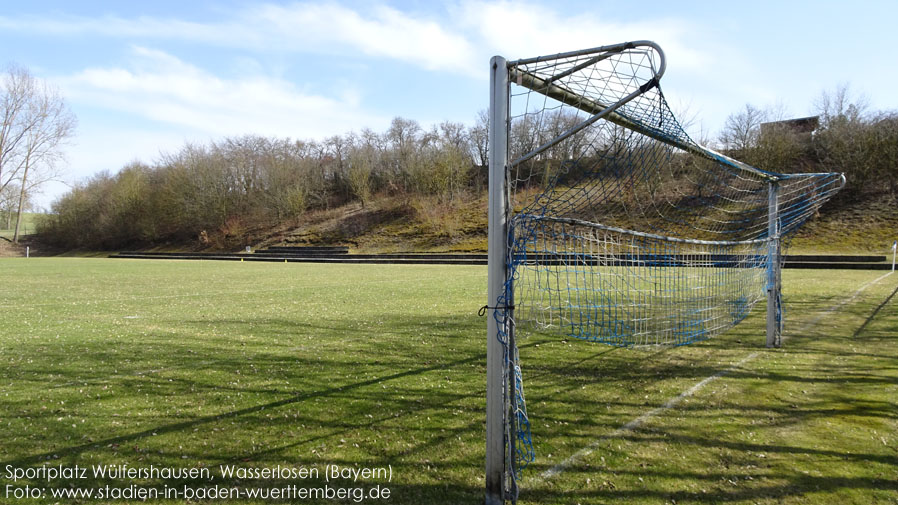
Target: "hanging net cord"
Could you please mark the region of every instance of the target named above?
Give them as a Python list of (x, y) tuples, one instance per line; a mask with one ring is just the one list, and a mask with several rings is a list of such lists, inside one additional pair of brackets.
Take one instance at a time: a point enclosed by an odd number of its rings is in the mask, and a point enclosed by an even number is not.
[[(509, 63), (508, 172), (508, 222), (507, 279), (504, 294), (495, 307), (515, 307), (494, 312), (506, 350), (508, 448), (512, 481), (534, 459), (515, 339), (533, 331), (550, 331), (565, 336), (617, 346), (648, 345), (683, 345), (709, 338), (739, 323), (766, 294), (770, 244), (796, 229), (845, 184), (841, 173), (783, 174), (761, 170), (699, 145), (690, 138), (670, 110), (659, 84), (665, 66), (663, 53), (655, 43), (642, 41)], [(775, 184), (779, 211), (774, 234), (770, 234), (768, 196)]]

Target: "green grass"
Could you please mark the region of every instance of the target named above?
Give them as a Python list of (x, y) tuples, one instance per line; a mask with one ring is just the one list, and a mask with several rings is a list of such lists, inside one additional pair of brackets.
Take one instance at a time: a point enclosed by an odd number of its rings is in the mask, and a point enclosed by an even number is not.
[[(22, 223), (20, 227), (20, 235), (26, 235), (34, 233), (36, 230), (36, 224), (42, 215), (37, 213), (29, 213), (25, 212), (22, 217)], [(14, 214), (11, 221), (11, 226), (7, 228), (6, 225), (6, 216), (4, 213), (0, 213), (0, 237), (10, 238), (11, 240), (14, 235), (16, 215)]]
[[(324, 481), (221, 479), (219, 464), (250, 467), (343, 465), (392, 468), (392, 482), (368, 478), (362, 486), (385, 485), (393, 495), (382, 503), (481, 503), (483, 482), (484, 320), (475, 314), (485, 300), (484, 267), (332, 265), (35, 258), (0, 260), (4, 291), (0, 303), (0, 486), (7, 485), (5, 466), (124, 464), (134, 467), (210, 467), (216, 481), (134, 479), (24, 480), (17, 485), (93, 487), (138, 485), (272, 487), (325, 485)], [(592, 503), (898, 503), (898, 275), (886, 277), (831, 313), (822, 313), (883, 272), (785, 270), (788, 326), (783, 350), (763, 350), (763, 312), (759, 310), (733, 330), (708, 342), (677, 348), (619, 349), (541, 335), (521, 341), (521, 354), (537, 458), (524, 479), (521, 503), (553, 504)], [(614, 430), (757, 351), (758, 355), (629, 433)], [(553, 479), (541, 480), (540, 473), (590, 445), (596, 449)], [(106, 503), (102, 500), (58, 501), (62, 503)]]
[(789, 246), (787, 250), (788, 254), (879, 254), (888, 256), (888, 261), (891, 262), (891, 246), (894, 240), (898, 239), (898, 213), (894, 212), (898, 202), (887, 196), (866, 198), (844, 203), (839, 208), (827, 208), (824, 214), (810, 220), (789, 239)]

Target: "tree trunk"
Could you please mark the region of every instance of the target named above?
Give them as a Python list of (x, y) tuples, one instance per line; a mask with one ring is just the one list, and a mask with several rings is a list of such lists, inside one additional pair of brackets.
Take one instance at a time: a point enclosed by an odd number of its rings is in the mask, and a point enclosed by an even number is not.
[(18, 243), (21, 222), (24, 204), (29, 163), (28, 158), (26, 158), (22, 179), (19, 202), (15, 229), (13, 239), (13, 243)]

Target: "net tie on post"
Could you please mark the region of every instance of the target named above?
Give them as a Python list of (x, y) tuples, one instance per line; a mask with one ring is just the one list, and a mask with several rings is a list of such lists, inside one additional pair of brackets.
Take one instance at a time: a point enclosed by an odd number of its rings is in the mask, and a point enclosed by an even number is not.
[(478, 317), (484, 317), (487, 310), (513, 310), (515, 306), (495, 306), (483, 305), (478, 311)]

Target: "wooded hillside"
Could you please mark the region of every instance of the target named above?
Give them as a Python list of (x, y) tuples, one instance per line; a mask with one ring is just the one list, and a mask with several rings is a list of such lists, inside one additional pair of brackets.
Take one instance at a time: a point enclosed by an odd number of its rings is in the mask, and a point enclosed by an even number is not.
[[(188, 145), (153, 164), (132, 163), (115, 174), (98, 174), (53, 203), (52, 214), (40, 223), (41, 240), (58, 247), (102, 250), (149, 247), (165, 244), (177, 247), (231, 249), (261, 241), (307, 222), (309, 215), (351, 204), (360, 209), (379, 209), (407, 221), (427, 222), (436, 236), (441, 236), (439, 228), (453, 221), (440, 214), (453, 213), (467, 218), (482, 210), (486, 186), (487, 126), (483, 112), (472, 127), (449, 121), (425, 130), (415, 121), (397, 117), (384, 133), (367, 130), (317, 141), (270, 138), (249, 135), (202, 145)], [(843, 191), (820, 212), (825, 217), (848, 205), (855, 209), (870, 200), (872, 209), (889, 208), (881, 202), (898, 199), (898, 112), (869, 112), (862, 102), (851, 101), (844, 87), (834, 93), (822, 95), (812, 131), (749, 105), (730, 117), (714, 146), (759, 168), (781, 172), (845, 172), (849, 182)], [(457, 240), (457, 228), (485, 227), (485, 217), (443, 232), (447, 241)], [(533, 125), (520, 123), (515, 138), (535, 140)], [(563, 131), (570, 118), (554, 117), (550, 130)], [(577, 148), (574, 136), (560, 152)], [(544, 184), (550, 174), (533, 177), (537, 184)], [(317, 239), (307, 233), (310, 244)]]

